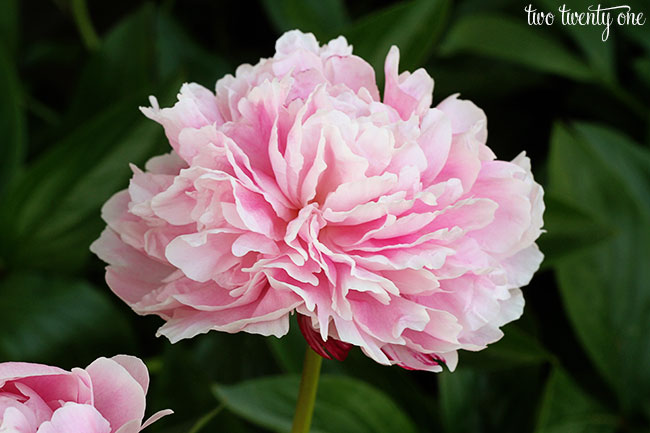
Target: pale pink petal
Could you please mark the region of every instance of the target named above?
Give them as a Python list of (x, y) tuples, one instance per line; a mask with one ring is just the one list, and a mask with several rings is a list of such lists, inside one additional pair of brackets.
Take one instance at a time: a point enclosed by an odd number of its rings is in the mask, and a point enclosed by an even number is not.
[(102, 415), (97, 409), (92, 406), (73, 403), (67, 403), (62, 407), (55, 411), (51, 420), (42, 424), (39, 428), (36, 433), (110, 433), (112, 432), (110, 423)]
[(384, 103), (393, 107), (398, 111), (402, 119), (407, 120), (412, 114), (423, 116), (426, 111), (430, 106), (432, 101), (432, 95), (434, 84), (431, 78), (424, 69), (418, 69), (412, 75), (408, 72), (399, 73), (399, 48), (392, 46), (386, 58), (385, 65), (385, 78)]
[(38, 425), (32, 414), (21, 408), (13, 407), (7, 407), (2, 415), (0, 425), (0, 432), (15, 433), (37, 433), (37, 427)]
[(332, 56), (324, 63), (325, 73), (327, 80), (334, 84), (343, 84), (355, 92), (359, 92), (359, 89), (364, 88), (370, 92), (371, 97), (375, 100), (379, 101), (379, 93), (376, 84), (374, 69), (365, 61), (359, 57), (355, 56)]
[[(114, 430), (131, 421), (136, 420), (140, 423), (144, 417), (145, 405), (145, 392), (141, 384), (131, 375), (127, 369), (114, 360), (103, 358), (99, 358), (91, 363), (86, 369), (91, 378), (93, 384), (94, 406), (109, 423)], [(136, 373), (139, 377), (142, 372)], [(133, 364), (128, 366), (132, 368)]]
[(149, 374), (146, 366), (139, 358), (127, 355), (117, 355), (109, 359), (111, 359), (117, 363), (127, 370), (127, 371), (140, 385), (145, 394), (147, 393), (149, 382)]
[[(203, 126), (214, 123), (223, 123), (223, 119), (218, 109), (216, 99), (214, 94), (200, 85), (194, 83), (186, 84), (182, 86), (181, 91), (178, 96), (178, 101), (173, 108), (166, 108), (160, 109), (155, 98), (151, 98), (152, 107), (141, 107), (141, 111), (148, 117), (163, 125), (167, 137), (174, 150), (179, 151), (178, 137), (182, 129), (189, 127), (197, 129)], [(185, 157), (181, 153), (180, 157)]]

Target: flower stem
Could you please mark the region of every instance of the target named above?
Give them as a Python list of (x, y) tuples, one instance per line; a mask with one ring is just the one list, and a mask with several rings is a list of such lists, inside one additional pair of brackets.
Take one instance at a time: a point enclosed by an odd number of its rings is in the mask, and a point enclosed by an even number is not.
[(100, 44), (100, 40), (94, 28), (90, 18), (85, 0), (73, 0), (71, 2), (74, 19), (85, 46), (90, 51), (96, 50)]
[(308, 346), (305, 355), (302, 375), (296, 408), (293, 421), (292, 433), (309, 433), (315, 403), (322, 358)]

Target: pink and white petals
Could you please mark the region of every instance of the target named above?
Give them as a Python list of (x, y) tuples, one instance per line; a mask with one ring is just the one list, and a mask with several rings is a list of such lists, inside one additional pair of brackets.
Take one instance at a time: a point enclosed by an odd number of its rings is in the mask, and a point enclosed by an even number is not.
[[(519, 288), (528, 283), (544, 257), (534, 245), (543, 224), (543, 191), (532, 177), (529, 160), (522, 154), (511, 162), (499, 161), (487, 145), (487, 121), (484, 111), (454, 94), (431, 108), (434, 81), (423, 69), (399, 73), (399, 49), (392, 47), (385, 62), (386, 83), (382, 102), (371, 65), (352, 53), (352, 48), (342, 36), (321, 47), (313, 35), (291, 30), (277, 41), (275, 55), (254, 65), (243, 65), (216, 83), (216, 94), (196, 84), (183, 85), (176, 106), (161, 109), (155, 100), (143, 112), (164, 127), (173, 152), (150, 160), (144, 172), (134, 167), (131, 185), (107, 202), (102, 213), (108, 227), (90, 249), (109, 264), (106, 279), (112, 290), (139, 314), (156, 314), (166, 321), (159, 331), (173, 342), (213, 330), (281, 336), (288, 331), (290, 314), (298, 314), (301, 331), (311, 346), (323, 356), (342, 359), (353, 345), (380, 363), (431, 371), (456, 368), (459, 350), (480, 350), (503, 336), (499, 328), (523, 314), (523, 298)], [(135, 403), (126, 411), (108, 415), (112, 417), (141, 417), (142, 408)], [(133, 370), (124, 365), (111, 367), (114, 371)]]
[(110, 424), (95, 407), (86, 404), (70, 403), (65, 404), (54, 412), (50, 421), (47, 421), (40, 425), (36, 433), (111, 433), (111, 428)]
[(119, 355), (109, 359), (100, 357), (85, 369), (74, 368), (71, 372), (39, 364), (8, 362), (0, 364), (0, 432), (23, 433), (137, 433), (157, 419), (172, 412), (168, 410), (157, 412), (146, 423), (142, 423), (145, 407), (145, 398), (149, 380), (148, 371), (140, 359), (131, 356)]

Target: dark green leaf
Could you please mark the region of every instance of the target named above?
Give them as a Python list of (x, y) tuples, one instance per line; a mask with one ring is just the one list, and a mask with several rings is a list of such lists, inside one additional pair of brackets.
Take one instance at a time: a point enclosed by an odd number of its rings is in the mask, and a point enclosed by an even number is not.
[(155, 89), (155, 30), (156, 18), (155, 11), (151, 4), (146, 3), (143, 7), (119, 22), (103, 39), (101, 47), (90, 59), (84, 68), (79, 80), (68, 115), (68, 123), (88, 118), (90, 114), (95, 113), (122, 100), (136, 96), (145, 97)]
[(617, 420), (614, 416), (606, 412), (604, 408), (581, 389), (562, 368), (556, 367), (552, 372), (547, 382), (540, 410), (536, 433), (607, 433), (616, 431)]
[(307, 344), (299, 329), (295, 316), (291, 317), (291, 325), (287, 334), (281, 338), (266, 338), (266, 342), (277, 363), (285, 373), (295, 373), (297, 374), (301, 372), (305, 349)]
[(0, 13), (0, 51), (4, 50), (11, 55), (12, 55), (16, 52), (18, 40), (19, 20), (19, 6), (17, 0), (3, 0), (2, 5), (2, 13)]
[[(245, 333), (229, 334), (218, 332), (210, 332), (205, 335), (171, 345), (165, 342), (162, 356), (154, 363), (160, 366), (147, 404), (153, 407), (169, 407), (175, 409), (174, 424), (184, 424), (185, 429), (179, 431), (186, 433), (198, 419), (216, 407), (218, 403), (212, 392), (212, 383), (235, 383), (248, 378), (277, 373), (271, 356), (266, 349), (264, 337)], [(226, 413), (222, 412), (212, 424), (224, 424)], [(235, 428), (230, 429), (231, 420), (227, 421), (228, 428), (222, 427), (223, 431), (241, 431)], [(213, 431), (206, 427), (206, 431)]]
[(577, 124), (572, 127), (557, 125), (553, 131), (549, 169), (549, 192), (567, 202), (575, 203), (596, 218), (605, 221), (616, 229), (615, 235), (606, 241), (584, 251), (568, 256), (554, 265), (564, 303), (572, 323), (587, 352), (596, 366), (616, 392), (625, 410), (635, 409), (650, 397), (650, 345), (643, 343), (650, 334), (650, 285), (650, 199), (650, 155), (621, 134), (603, 127), (586, 124)]
[(225, 74), (231, 71), (230, 64), (213, 52), (208, 52), (191, 39), (184, 29), (169, 14), (159, 13), (157, 19), (156, 36), (157, 71), (160, 80), (164, 82), (176, 78), (180, 70), (186, 81), (198, 82), (213, 90), (217, 80)]
[(69, 362), (73, 359), (76, 364), (67, 367), (78, 366), (83, 367), (98, 356), (111, 356), (116, 353), (132, 353), (133, 345), (132, 333), (127, 323), (111, 302), (107, 292), (102, 292), (83, 281), (41, 276), (33, 274), (12, 275), (0, 281), (0, 308), (2, 312), (2, 325), (0, 329), (0, 362), (9, 360), (53, 363), (63, 359)]
[[(542, 0), (539, 10), (543, 10), (555, 13), (555, 25), (560, 27), (573, 39), (583, 52), (590, 65), (596, 73), (599, 80), (607, 82), (612, 82), (616, 81), (615, 70), (615, 54), (614, 49), (616, 45), (615, 25), (611, 26), (606, 42), (602, 40), (605, 26), (587, 25), (588, 26), (566, 25), (561, 25), (561, 14), (557, 12), (560, 5), (557, 1), (551, 0)], [(591, 0), (574, 0), (566, 4), (566, 8), (573, 12), (584, 12), (589, 10), (587, 9), (595, 3)], [(540, 27), (536, 30), (543, 31), (549, 31), (544, 27)]]
[(370, 14), (361, 18), (343, 32), (353, 46), (355, 54), (364, 58), (378, 71), (382, 71), (385, 58), (391, 46), (396, 45), (400, 48), (401, 54), (400, 70), (411, 70), (421, 67), (431, 53), (447, 22), (451, 5), (450, 0), (415, 0), (407, 2), (401, 2)]
[(493, 371), (479, 371), (461, 365), (454, 373), (444, 372), (439, 375), (440, 409), (445, 433), (487, 432), (516, 433), (532, 431), (535, 420), (535, 405), (542, 388), (540, 366), (536, 365)]
[(312, 32), (322, 42), (338, 35), (339, 32), (349, 21), (344, 1), (340, 0), (262, 0), (263, 5), (276, 30), (281, 33), (294, 29), (298, 29), (304, 32)]
[(472, 409), (476, 398), (476, 383), (479, 377), (478, 373), (470, 369), (463, 369), (450, 374), (444, 374), (439, 377), (440, 391), (440, 401), (442, 418), (446, 433), (477, 431), (481, 430), (481, 424), (479, 412)]
[(482, 370), (487, 369), (491, 370), (504, 369), (510, 369), (517, 366), (539, 364), (553, 360), (552, 355), (547, 352), (535, 338), (522, 330), (518, 328), (516, 324), (510, 324), (503, 328), (504, 336), (501, 340), (489, 346), (487, 350), (476, 352), (462, 352), (460, 355), (460, 363), (464, 366)]
[[(650, 33), (647, 28), (648, 22), (643, 25), (631, 25), (617, 26), (618, 29), (629, 38), (637, 43), (644, 48), (646, 53), (650, 55)], [(646, 0), (629, 0), (622, 4), (629, 5), (631, 8), (631, 12), (636, 14), (643, 13), (643, 18), (647, 20), (649, 11), (648, 10), (648, 5)], [(620, 5), (620, 3), (615, 5)]]
[(650, 58), (646, 57), (644, 58), (640, 58), (635, 61), (633, 65), (636, 73), (639, 78), (640, 78), (641, 82), (645, 84), (646, 88), (650, 89)]
[[(87, 245), (99, 234), (102, 224), (98, 217), (99, 207), (117, 190), (127, 186), (127, 180), (130, 174), (128, 162), (140, 163), (157, 151), (162, 140), (159, 126), (143, 118), (137, 110), (137, 101), (131, 100), (125, 103), (108, 109), (54, 146), (31, 165), (21, 176), (17, 185), (9, 194), (3, 212), (6, 230), (3, 243), (5, 259), (20, 267), (25, 266), (53, 269), (77, 268), (88, 255)], [(64, 247), (69, 254), (58, 253)]]
[[(366, 432), (407, 433), (416, 431), (415, 426), (394, 402), (382, 392), (363, 382), (348, 377), (323, 375), (320, 380), (311, 433), (362, 433)], [(228, 408), (242, 417), (257, 424), (278, 432), (290, 432), (300, 379), (296, 374), (252, 380), (229, 386), (217, 385), (214, 390), (217, 396)]]
[(200, 433), (206, 426), (208, 424), (224, 409), (223, 403), (217, 407), (203, 416), (198, 419), (192, 426), (188, 433)]
[(545, 200), (544, 227), (547, 233), (543, 234), (537, 243), (545, 256), (544, 266), (550, 266), (564, 256), (599, 243), (615, 234), (616, 228), (599, 217), (577, 207), (578, 203), (570, 203), (550, 195), (546, 195)]
[(505, 15), (493, 14), (477, 14), (460, 18), (449, 31), (441, 46), (441, 53), (445, 55), (468, 53), (494, 58), (519, 64), (539, 71), (556, 74), (581, 81), (588, 81), (594, 78), (593, 73), (579, 57), (566, 49), (563, 45), (546, 34), (542, 34), (540, 29), (527, 26), (525, 21), (513, 19)]
[(2, 98), (0, 104), (0, 134), (2, 141), (0, 148), (0, 198), (2, 197), (13, 177), (19, 169), (22, 162), (25, 145), (25, 135), (24, 104), (17, 72), (9, 52), (4, 46), (0, 44), (0, 91)]

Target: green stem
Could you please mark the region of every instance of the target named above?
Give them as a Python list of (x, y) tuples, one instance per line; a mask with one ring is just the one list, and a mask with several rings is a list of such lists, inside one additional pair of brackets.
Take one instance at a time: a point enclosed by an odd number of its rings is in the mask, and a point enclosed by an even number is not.
[(321, 365), (322, 363), (322, 357), (315, 352), (308, 346), (306, 350), (296, 409), (293, 421), (292, 433), (309, 433), (315, 402)]
[(100, 44), (100, 40), (94, 28), (90, 18), (85, 0), (73, 0), (71, 2), (74, 19), (83, 41), (88, 50), (93, 51), (97, 49)]

